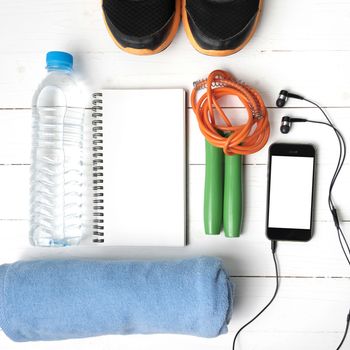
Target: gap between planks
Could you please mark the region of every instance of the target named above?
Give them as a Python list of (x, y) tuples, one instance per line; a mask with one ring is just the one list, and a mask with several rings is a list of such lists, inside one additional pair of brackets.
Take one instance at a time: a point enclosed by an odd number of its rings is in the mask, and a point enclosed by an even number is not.
[[(309, 106), (286, 106), (282, 108), (274, 106), (266, 106), (267, 109), (277, 110), (280, 109), (286, 110), (288, 109), (292, 110), (299, 109), (311, 109), (318, 110), (318, 108), (317, 107)], [(20, 110), (29, 111), (33, 108), (27, 107), (0, 107), (0, 111), (13, 111)], [(350, 109), (350, 105), (348, 106), (323, 106), (321, 105), (322, 108), (327, 109)], [(234, 106), (225, 106), (221, 108), (224, 109), (238, 109), (242, 110), (246, 109), (244, 107)], [(186, 109), (191, 110), (192, 110), (192, 106), (186, 106)], [(85, 110), (92, 110), (92, 108), (86, 106)]]

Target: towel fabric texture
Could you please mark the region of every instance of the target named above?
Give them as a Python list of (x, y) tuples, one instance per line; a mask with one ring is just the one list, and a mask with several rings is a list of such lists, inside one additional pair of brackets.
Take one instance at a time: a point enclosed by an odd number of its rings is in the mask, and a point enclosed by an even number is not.
[(79, 338), (111, 334), (147, 334), (164, 333), (185, 334), (204, 337), (214, 337), (227, 332), (227, 324), (231, 316), (233, 296), (233, 287), (220, 259), (209, 257), (170, 261), (103, 261), (57, 260), (24, 261), (0, 266), (0, 326), (7, 336), (16, 341), (59, 340), (73, 338)]

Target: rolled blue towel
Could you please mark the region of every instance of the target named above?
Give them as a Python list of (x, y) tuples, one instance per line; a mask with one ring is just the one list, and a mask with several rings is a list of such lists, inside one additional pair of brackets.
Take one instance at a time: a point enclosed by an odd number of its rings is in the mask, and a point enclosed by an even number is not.
[(220, 259), (209, 257), (173, 261), (99, 261), (57, 260), (26, 261), (0, 266), (0, 326), (7, 336), (16, 341), (58, 340), (72, 338), (79, 338), (111, 334), (143, 334), (166, 333), (185, 334), (204, 337), (214, 337), (226, 332), (232, 309), (233, 291), (232, 285)]

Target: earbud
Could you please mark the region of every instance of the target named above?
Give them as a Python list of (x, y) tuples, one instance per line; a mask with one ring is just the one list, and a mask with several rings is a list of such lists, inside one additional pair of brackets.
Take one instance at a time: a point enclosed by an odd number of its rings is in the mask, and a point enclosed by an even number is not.
[(281, 133), (285, 134), (289, 133), (292, 123), (290, 120), (291, 118), (287, 116), (284, 116), (281, 121), (281, 124), (280, 129)]
[(289, 97), (290, 98), (294, 98), (302, 100), (304, 100), (305, 99), (301, 96), (296, 94), (290, 93), (289, 92), (285, 90), (281, 90), (278, 98), (276, 101), (276, 106), (280, 108), (284, 107)]
[(285, 134), (289, 133), (290, 130), (293, 122), (307, 122), (307, 119), (301, 118), (291, 118), (288, 116), (284, 116), (281, 121), (281, 124), (280, 129), (281, 133)]
[(281, 90), (278, 98), (276, 102), (276, 106), (280, 108), (285, 106), (286, 103), (288, 98), (288, 92), (285, 90)]

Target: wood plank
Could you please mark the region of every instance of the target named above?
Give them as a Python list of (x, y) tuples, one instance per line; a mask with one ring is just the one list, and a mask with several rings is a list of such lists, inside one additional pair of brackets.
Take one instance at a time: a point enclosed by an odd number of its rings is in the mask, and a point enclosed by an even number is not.
[[(274, 272), (270, 249), (270, 242), (266, 239), (264, 231), (264, 222), (246, 220), (244, 233), (239, 239), (226, 239), (223, 234), (219, 236), (204, 236), (202, 220), (190, 222), (189, 229), (189, 245), (184, 248), (134, 247), (109, 247), (85, 246), (71, 247), (66, 249), (58, 248), (43, 248), (31, 247), (28, 240), (29, 224), (28, 220), (0, 220), (0, 238), (7, 243), (0, 246), (0, 262), (13, 262), (20, 259), (45, 259), (56, 258), (75, 259), (79, 258), (86, 259), (173, 259), (204, 255), (215, 256), (222, 258), (230, 274), (234, 276), (272, 276)], [(278, 250), (282, 276), (321, 277), (337, 276), (339, 277), (350, 276), (348, 266), (342, 254), (333, 224), (325, 222), (318, 222), (315, 227), (315, 233), (313, 239), (307, 243), (280, 243)], [(349, 238), (350, 223), (345, 223), (342, 227)]]
[[(342, 279), (283, 279), (280, 292), (275, 302), (266, 313), (242, 333), (239, 339), (237, 350), (246, 349), (272, 350), (276, 349), (293, 350), (297, 349), (320, 350), (335, 349), (339, 343), (342, 336), (349, 302), (350, 281)], [(218, 349), (226, 350), (231, 348), (234, 335), (237, 329), (261, 308), (269, 299), (273, 291), (274, 285), (273, 279), (255, 278), (235, 278), (234, 280), (237, 285), (237, 292), (236, 303), (228, 334), (216, 338), (210, 339), (176, 335), (161, 335), (107, 336), (88, 339), (71, 340), (55, 342), (37, 342), (34, 347), (38, 350), (52, 350), (61, 349), (63, 345), (66, 350), (94, 349), (105, 350), (117, 347), (123, 349), (133, 350), (139, 349), (142, 342), (142, 349), (176, 349), (193, 350)], [(15, 343), (11, 341), (2, 333), (0, 337), (0, 347), (5, 350), (33, 349), (33, 343)], [(349, 338), (343, 348), (345, 349), (350, 345)]]
[[(277, 95), (282, 88), (289, 89), (316, 100), (324, 106), (332, 107), (337, 106), (350, 107), (350, 82), (348, 78), (350, 69), (348, 63), (350, 59), (350, 52), (327, 51), (321, 54), (317, 52), (249, 52), (244, 51), (233, 58), (230, 56), (221, 58), (219, 62), (215, 57), (206, 57), (197, 53), (192, 49), (186, 54), (182, 52), (178, 56), (179, 51), (172, 47), (158, 55), (147, 57), (132, 56), (117, 51), (80, 53), (73, 49), (69, 50), (74, 54), (76, 65), (77, 73), (90, 92), (106, 88), (156, 88), (168, 87), (185, 88), (190, 92), (193, 82), (205, 77), (215, 69), (225, 69), (234, 74), (237, 78), (255, 87), (262, 95), (267, 106), (274, 106)], [(2, 92), (0, 96), (0, 108), (30, 108), (32, 96), (38, 85), (45, 75), (45, 52), (37, 53), (26, 53), (0, 54), (1, 63), (0, 72), (1, 76), (0, 87)], [(291, 100), (288, 106), (304, 106), (307, 104)]]
[[(282, 116), (287, 115), (294, 117), (300, 117), (312, 120), (323, 120), (321, 114), (317, 109), (311, 108), (287, 108), (283, 109), (269, 108), (269, 115), (271, 126), (271, 134), (269, 144), (262, 150), (256, 154), (245, 157), (245, 164), (267, 164), (268, 145), (273, 142), (281, 142), (312, 143), (317, 147), (317, 163), (332, 166), (336, 163), (336, 159), (338, 152), (338, 144), (335, 136), (331, 129), (325, 126), (321, 126), (307, 123), (294, 124), (291, 132), (287, 135), (282, 135), (279, 129)], [(0, 164), (29, 164), (31, 160), (31, 126), (32, 118), (30, 109), (11, 109), (9, 110), (0, 110), (0, 150)], [(205, 164), (205, 154), (204, 139), (199, 130), (196, 118), (192, 110), (188, 108), (188, 144), (189, 164)], [(346, 140), (350, 140), (350, 108), (330, 108), (327, 111), (337, 126), (343, 133)], [(245, 115), (243, 110), (227, 108), (225, 111), (232, 119), (241, 122), (245, 122)], [(90, 149), (90, 134), (91, 127), (89, 110), (85, 116), (86, 145), (86, 150)], [(350, 163), (349, 157), (345, 162)]]
[[(245, 209), (246, 215), (249, 215), (249, 220), (258, 221), (264, 221), (265, 217), (267, 177), (267, 165), (247, 165), (243, 167), (244, 177)], [(327, 202), (329, 185), (334, 172), (335, 167), (320, 166), (317, 170), (316, 177), (316, 185), (315, 189), (317, 194), (315, 209), (315, 221), (331, 221), (331, 217), (329, 211)], [(201, 165), (196, 166), (190, 166), (189, 193), (190, 204), (189, 209), (191, 220), (200, 220), (202, 217), (202, 208), (204, 187), (205, 167)], [(342, 214), (342, 220), (350, 221), (350, 204), (348, 198), (350, 191), (350, 184), (347, 177), (350, 172), (350, 165), (344, 165), (343, 172), (339, 176), (338, 182), (334, 188), (334, 195), (337, 206)]]
[(1, 180), (0, 185), (0, 191), (1, 195), (0, 200), (0, 219), (20, 220), (29, 219), (29, 204), (30, 182), (30, 166), (25, 166), (17, 165), (15, 166), (0, 166), (0, 176)]
[(0, 164), (30, 164), (31, 160), (31, 135), (32, 115), (31, 110), (27, 109), (22, 110), (0, 110)]
[[(93, 0), (55, 0), (48, 2), (44, 0), (31, 0), (31, 6), (27, 6), (26, 0), (13, 0), (2, 5), (0, 32), (11, 34), (3, 37), (0, 53), (27, 52), (43, 52), (51, 48), (53, 42), (58, 49), (74, 49), (80, 52), (98, 51), (103, 52), (118, 51), (107, 33), (102, 19), (100, 2)], [(310, 0), (306, 2), (302, 0), (269, 0), (264, 3), (263, 14), (256, 33), (245, 49), (251, 53), (257, 51), (311, 51), (350, 50), (350, 44), (348, 38), (350, 31), (348, 24), (350, 9), (348, 0), (328, 1)], [(182, 25), (173, 43), (169, 48), (185, 54), (193, 50), (185, 36)], [(25, 30), (17, 30), (19, 22)], [(15, 12), (17, 20), (12, 20)]]
[[(346, 279), (337, 280), (331, 279), (284, 279), (281, 284), (281, 288), (276, 300), (267, 312), (263, 315), (243, 333), (239, 341), (240, 349), (335, 349), (339, 343), (344, 329), (348, 310), (350, 281)], [(245, 281), (237, 280), (237, 308), (231, 323), (234, 332), (259, 311), (271, 297), (275, 281), (263, 279), (262, 284), (255, 287), (255, 280), (250, 280)], [(326, 333), (338, 333), (336, 337), (327, 337)], [(244, 321), (235, 322), (235, 318), (239, 319), (242, 314)], [(260, 298), (260, 293), (264, 293), (264, 297)], [(323, 344), (318, 340), (323, 338)], [(328, 331), (322, 332), (323, 327)], [(316, 335), (319, 339), (315, 341)], [(350, 344), (349, 339), (346, 344)]]
[[(145, 350), (163, 349), (176, 350), (180, 348), (184, 350), (211, 350), (214, 348), (217, 350), (224, 350), (231, 349), (234, 334), (224, 335), (217, 338), (207, 339), (187, 336), (171, 335), (158, 335), (112, 336), (106, 336), (94, 338), (61, 341), (57, 342), (41, 342), (35, 343), (35, 350), (61, 350), (63, 345), (66, 350), (83, 350), (88, 349), (109, 350), (117, 347), (126, 350), (137, 350), (141, 347)], [(253, 332), (247, 333), (237, 348), (237, 350), (255, 349), (264, 350), (280, 350), (282, 345), (284, 350), (324, 350), (335, 349), (339, 342), (342, 336), (341, 331), (337, 332), (295, 332), (288, 330), (287, 331), (278, 333), (272, 332)], [(33, 343), (15, 343), (1, 335), (0, 344), (4, 350), (33, 350)], [(349, 345), (347, 341), (344, 346), (344, 350)]]
[[(245, 157), (244, 164), (266, 164), (268, 157), (268, 148), (271, 143), (276, 142), (299, 143), (311, 143), (316, 147), (317, 153), (317, 164), (328, 165), (331, 169), (336, 165), (339, 151), (339, 146), (337, 138), (332, 129), (326, 126), (307, 123), (294, 123), (289, 134), (281, 134), (280, 130), (281, 120), (283, 116), (296, 117), (319, 121), (325, 121), (324, 117), (318, 109), (312, 108), (269, 108), (269, 117), (271, 128), (271, 133), (269, 142), (262, 150), (255, 154)], [(205, 164), (205, 151), (204, 138), (199, 129), (197, 120), (194, 113), (191, 109), (188, 116), (189, 134), (189, 164)], [(326, 111), (336, 126), (342, 133), (346, 141), (350, 139), (350, 109), (346, 108), (331, 108)], [(239, 109), (226, 108), (225, 111), (232, 121), (238, 123), (244, 123), (246, 119), (246, 111)], [(349, 163), (349, 158), (345, 161)]]
[[(30, 167), (27, 165), (18, 165), (14, 166), (0, 166), (0, 176), (2, 180), (0, 184), (0, 192), (2, 196), (0, 199), (0, 219), (28, 219), (29, 211), (29, 199)], [(266, 165), (244, 165), (245, 189), (245, 206), (246, 220), (262, 222), (265, 220), (267, 169)], [(202, 221), (202, 210), (205, 168), (203, 165), (195, 166), (190, 166), (189, 177), (189, 212), (191, 221)], [(327, 221), (332, 221), (327, 204), (328, 188), (332, 173), (332, 169), (324, 167), (317, 170), (316, 185), (317, 201), (315, 211), (315, 220), (320, 222)], [(340, 212), (342, 220), (346, 221), (350, 221), (350, 204), (348, 200), (348, 193), (350, 193), (350, 183), (345, 180), (347, 175), (350, 171), (350, 165), (345, 165), (343, 174), (339, 176), (339, 184), (334, 190), (337, 206), (341, 208)]]

